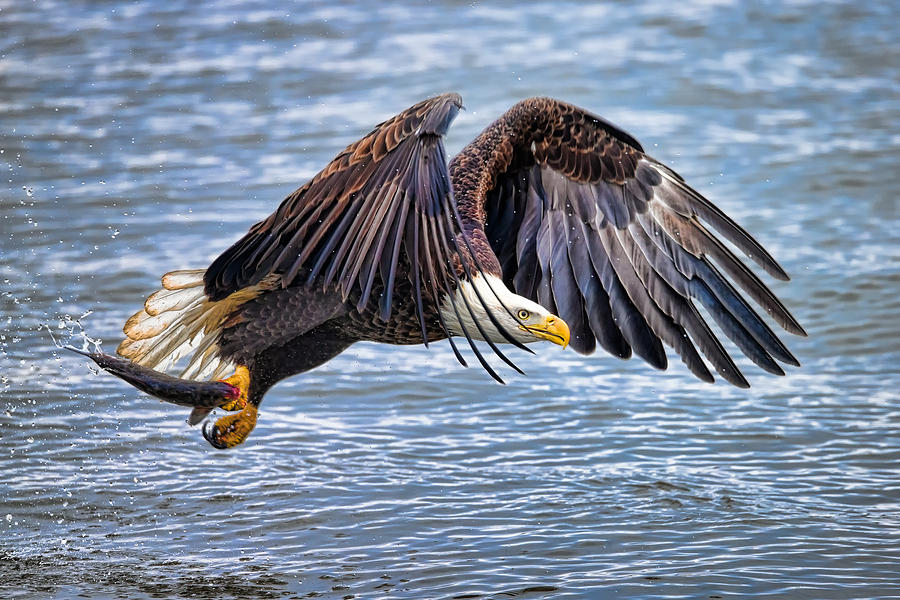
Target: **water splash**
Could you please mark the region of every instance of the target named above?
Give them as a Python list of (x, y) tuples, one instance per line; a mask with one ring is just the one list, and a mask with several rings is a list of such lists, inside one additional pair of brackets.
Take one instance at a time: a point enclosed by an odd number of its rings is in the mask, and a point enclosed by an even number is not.
[[(73, 317), (68, 314), (62, 315), (58, 321), (56, 330), (48, 323), (41, 323), (37, 328), (46, 330), (54, 346), (59, 349), (64, 349), (68, 346), (75, 347), (72, 343), (73, 340), (80, 340), (80, 350), (84, 352), (102, 352), (102, 339), (91, 337), (87, 332), (82, 322), (83, 319), (93, 314), (93, 310), (88, 310), (77, 317)], [(64, 330), (67, 335), (65, 342), (54, 334), (59, 334), (59, 330)]]

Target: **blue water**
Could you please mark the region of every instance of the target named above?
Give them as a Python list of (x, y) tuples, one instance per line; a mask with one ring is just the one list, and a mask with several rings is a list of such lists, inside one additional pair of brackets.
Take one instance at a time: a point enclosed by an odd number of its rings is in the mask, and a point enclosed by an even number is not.
[[(0, 268), (0, 596), (21, 598), (611, 598), (900, 598), (900, 209), (900, 51), (897, 3), (686, 3), (393, 3), (375, 8), (353, 3), (117, 3), (0, 1)], [(259, 424), (246, 445), (230, 452), (215, 451), (185, 422), (185, 411), (147, 397), (54, 347), (53, 339), (77, 342), (82, 328), (114, 350), (122, 324), (169, 269), (202, 267), (373, 124), (423, 98), (446, 91), (460, 91), (467, 106), (445, 140), (452, 155), (515, 101), (531, 95), (551, 95), (595, 111), (623, 127), (758, 237), (794, 278), (773, 286), (811, 335), (787, 341), (804, 366), (779, 379), (740, 361), (753, 386), (749, 391), (695, 382), (677, 359), (666, 373), (601, 355), (585, 358), (553, 346), (514, 356), (529, 374), (500, 387), (481, 371), (459, 367), (445, 343), (428, 350), (360, 344), (318, 370), (280, 384), (267, 396)]]

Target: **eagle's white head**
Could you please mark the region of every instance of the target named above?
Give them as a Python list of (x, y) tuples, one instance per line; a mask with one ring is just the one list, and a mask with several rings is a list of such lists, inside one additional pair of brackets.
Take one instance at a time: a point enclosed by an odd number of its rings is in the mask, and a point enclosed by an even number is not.
[[(476, 323), (480, 325), (489, 340), (496, 343), (507, 343), (506, 339), (495, 326), (485, 308), (484, 304), (504, 330), (520, 343), (529, 343), (544, 340), (566, 347), (570, 339), (569, 328), (563, 320), (540, 305), (509, 290), (500, 278), (488, 274), (476, 274), (471, 281), (463, 280), (455, 293), (456, 311), (449, 298), (445, 298), (441, 306), (441, 313), (452, 335), (464, 335), (464, 328), (473, 339), (485, 340)], [(471, 307), (471, 313), (466, 306)]]

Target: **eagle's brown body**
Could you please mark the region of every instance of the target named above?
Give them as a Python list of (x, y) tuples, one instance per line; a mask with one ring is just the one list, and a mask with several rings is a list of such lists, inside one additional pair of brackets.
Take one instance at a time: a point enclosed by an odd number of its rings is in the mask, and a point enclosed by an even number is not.
[[(788, 276), (757, 242), (668, 168), (649, 157), (631, 136), (584, 110), (549, 98), (533, 98), (515, 105), (447, 164), (441, 139), (462, 103), (458, 94), (446, 94), (418, 104), (383, 123), (347, 149), (203, 271), (169, 274), (169, 281), (128, 324), (120, 354), (149, 369), (180, 353), (193, 351), (192, 379), (241, 366), (249, 370), (248, 400), (255, 406), (276, 381), (324, 363), (358, 340), (414, 345), (458, 335), (485, 340), (505, 360), (495, 343), (530, 341), (504, 323), (510, 298), (522, 297), (558, 314), (570, 326), (572, 348), (587, 355), (599, 345), (616, 356), (629, 357), (633, 351), (658, 368), (667, 366), (663, 343), (673, 347), (694, 375), (711, 382), (713, 377), (699, 353), (727, 380), (742, 387), (748, 384), (693, 304), (697, 301), (746, 355), (767, 371), (784, 374), (776, 362), (798, 363), (738, 292), (739, 287), (790, 333), (804, 334), (802, 328), (764, 284), (711, 232), (716, 231), (778, 279)], [(496, 281), (501, 282), (465, 296), (460, 286), (470, 282)], [(471, 346), (481, 364), (496, 376), (475, 345)]]

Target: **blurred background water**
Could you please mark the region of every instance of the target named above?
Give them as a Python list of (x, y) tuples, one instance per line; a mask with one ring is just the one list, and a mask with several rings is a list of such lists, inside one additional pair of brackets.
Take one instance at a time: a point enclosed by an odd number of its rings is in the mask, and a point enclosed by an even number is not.
[[(778, 2), (498, 3), (449, 1), (421, 3), (113, 2), (0, 0), (0, 256), (0, 596), (47, 598), (564, 598), (900, 598), (900, 352), (900, 218), (900, 78), (899, 3)], [(662, 374), (638, 362), (541, 348), (537, 356), (516, 355), (530, 375), (497, 386), (481, 371), (459, 367), (444, 343), (429, 350), (361, 344), (312, 373), (289, 380), (269, 393), (254, 435), (237, 451), (213, 451), (185, 421), (185, 410), (156, 402), (53, 346), (84, 329), (113, 351), (125, 320), (171, 269), (201, 267), (371, 126), (424, 97), (459, 90), (467, 104), (446, 140), (452, 155), (515, 101), (531, 95), (551, 95), (580, 105), (617, 123), (755, 234), (794, 277), (772, 285), (811, 334), (788, 342), (804, 366), (781, 379), (742, 363), (754, 387), (746, 391), (698, 383), (677, 360)]]

